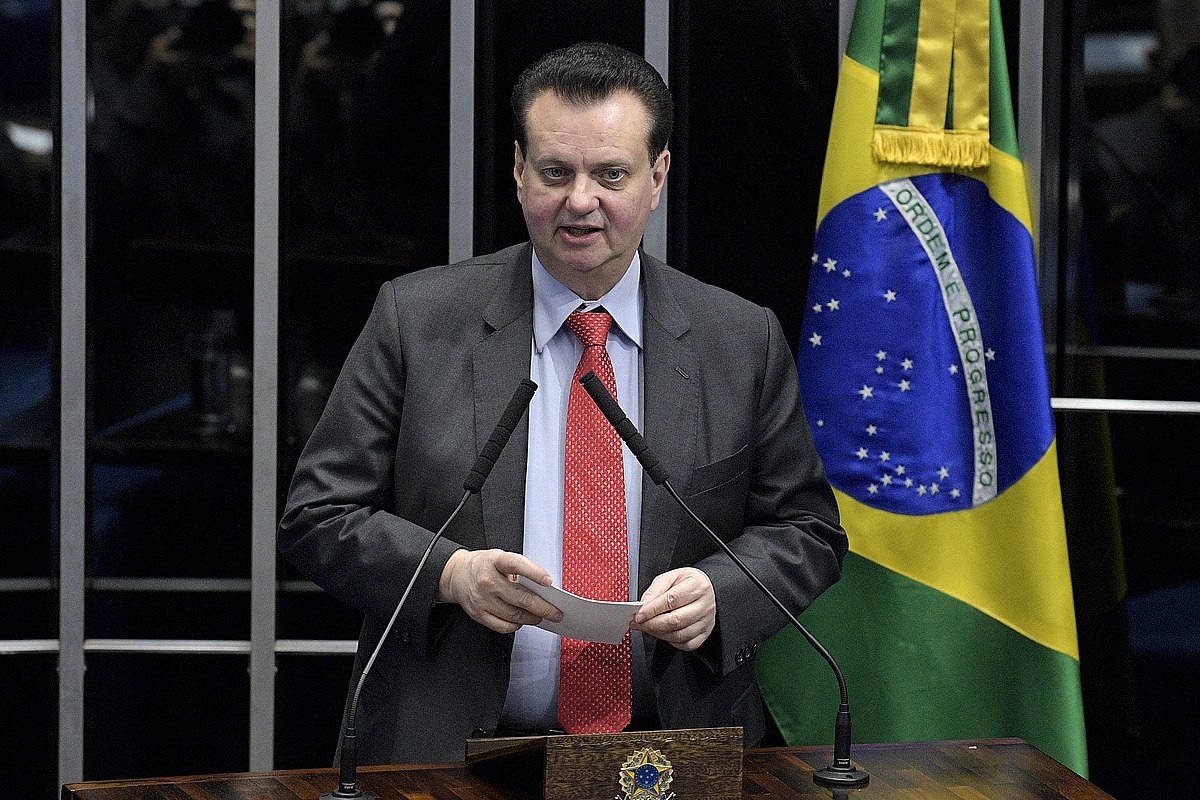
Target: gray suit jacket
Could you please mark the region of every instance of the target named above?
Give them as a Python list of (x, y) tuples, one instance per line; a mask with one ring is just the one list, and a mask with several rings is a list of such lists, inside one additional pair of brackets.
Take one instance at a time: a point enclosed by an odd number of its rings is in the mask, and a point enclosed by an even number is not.
[[(518, 383), (529, 373), (532, 332), (531, 248), (526, 244), (461, 263), (412, 273), (386, 284), (332, 391), (328, 404), (300, 459), (280, 527), (280, 549), (306, 576), (365, 613), (354, 680), (375, 645), (420, 555), (462, 495), (462, 481)], [(848, 544), (802, 412), (794, 361), (772, 312), (684, 275), (643, 254), (644, 328), (644, 432), (689, 504), (796, 614), (837, 579)], [(479, 496), (473, 497), (431, 556), (365, 685), (357, 720), (361, 763), (461, 761), (466, 738), (496, 730), (507, 687), (512, 636), (495, 633), (474, 622), (458, 606), (434, 604), (437, 580), (452, 551), (459, 547), (521, 551), (528, 425), (523, 419)], [(754, 652), (785, 620), (664, 492), (644, 479), (639, 594), (659, 573), (688, 564), (705, 570), (716, 589), (718, 624), (712, 638), (693, 654), (647, 638), (646, 651), (663, 728), (743, 725), (747, 744), (756, 744), (764, 730), (763, 710), (753, 673)]]

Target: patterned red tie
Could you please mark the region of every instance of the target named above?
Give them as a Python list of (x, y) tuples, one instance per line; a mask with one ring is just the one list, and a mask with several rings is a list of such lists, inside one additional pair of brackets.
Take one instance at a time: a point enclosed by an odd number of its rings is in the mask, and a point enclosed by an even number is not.
[[(593, 370), (616, 399), (615, 375), (605, 345), (612, 318), (605, 312), (574, 313), (565, 322), (584, 345), (584, 351), (572, 381), (568, 406), (565, 449), (563, 543), (563, 589), (590, 599), (610, 601), (628, 601), (627, 527), (621, 441), (577, 379)], [(560, 660), (559, 721), (567, 733), (602, 733), (622, 731), (631, 720), (630, 633), (617, 645), (587, 642), (562, 637)]]

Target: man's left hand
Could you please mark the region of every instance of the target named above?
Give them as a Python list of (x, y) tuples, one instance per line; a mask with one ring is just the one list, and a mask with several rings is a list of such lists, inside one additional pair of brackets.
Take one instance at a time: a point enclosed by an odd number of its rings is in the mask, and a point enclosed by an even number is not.
[(648, 634), (664, 641), (681, 650), (694, 651), (706, 641), (716, 625), (716, 606), (715, 591), (709, 577), (702, 571), (692, 566), (666, 572), (655, 578), (642, 597), (643, 605), (634, 618), (631, 628)]

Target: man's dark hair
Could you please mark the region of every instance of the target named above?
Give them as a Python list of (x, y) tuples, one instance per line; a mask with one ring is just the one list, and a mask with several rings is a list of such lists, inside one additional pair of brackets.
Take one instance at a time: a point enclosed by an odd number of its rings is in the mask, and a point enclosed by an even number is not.
[(673, 102), (669, 91), (660, 74), (640, 56), (613, 45), (593, 42), (577, 44), (550, 52), (524, 70), (514, 86), (511, 100), (516, 140), (522, 151), (526, 152), (527, 140), (526, 120), (529, 109), (536, 98), (547, 91), (553, 91), (559, 99), (569, 104), (584, 107), (596, 104), (621, 91), (628, 91), (642, 101), (648, 113), (647, 147), (651, 163), (665, 150), (673, 127)]

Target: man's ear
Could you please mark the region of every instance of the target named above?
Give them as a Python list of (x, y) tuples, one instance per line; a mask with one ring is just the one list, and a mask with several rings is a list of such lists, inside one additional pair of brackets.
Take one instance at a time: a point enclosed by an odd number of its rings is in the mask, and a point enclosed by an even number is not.
[(524, 187), (523, 182), (524, 157), (519, 142), (514, 141), (514, 164), (513, 173), (518, 193), (518, 199), (520, 199), (520, 195)]
[(662, 152), (651, 166), (652, 193), (651, 210), (656, 209), (659, 203), (662, 189), (665, 184), (666, 177), (669, 170), (670, 162), (670, 151), (664, 149)]

